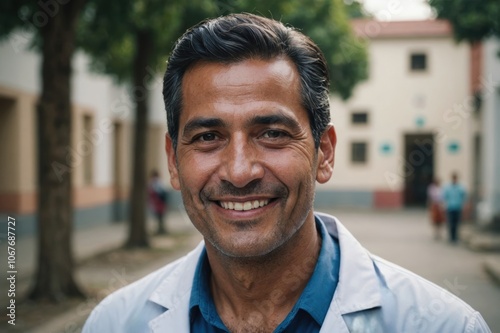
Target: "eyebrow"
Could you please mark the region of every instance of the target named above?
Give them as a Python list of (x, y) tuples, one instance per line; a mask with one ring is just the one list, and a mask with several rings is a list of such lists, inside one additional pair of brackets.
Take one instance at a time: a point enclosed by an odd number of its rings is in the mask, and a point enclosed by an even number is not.
[(246, 126), (259, 125), (268, 125), (281, 124), (286, 126), (295, 131), (300, 129), (302, 127), (297, 120), (285, 114), (280, 113), (278, 114), (267, 115), (261, 116), (254, 116), (247, 122)]
[(183, 129), (183, 135), (190, 134), (188, 133), (204, 128), (224, 127), (224, 122), (223, 120), (219, 118), (215, 118), (199, 117), (200, 118), (195, 118), (187, 122)]
[[(295, 119), (285, 114), (280, 113), (278, 114), (267, 115), (261, 116), (255, 116), (248, 120), (245, 125), (248, 127), (256, 125), (268, 125), (281, 124), (286, 126), (290, 128), (295, 131), (300, 130), (301, 126)], [(195, 118), (187, 122), (183, 129), (182, 136), (189, 136), (190, 133), (197, 130), (207, 128), (223, 127), (227, 124), (220, 118), (201, 117)]]

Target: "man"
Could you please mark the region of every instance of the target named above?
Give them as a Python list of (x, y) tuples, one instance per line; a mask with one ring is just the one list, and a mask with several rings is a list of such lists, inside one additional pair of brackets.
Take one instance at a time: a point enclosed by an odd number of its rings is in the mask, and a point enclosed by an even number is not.
[(458, 177), (457, 173), (453, 173), (451, 177), (451, 183), (447, 185), (444, 189), (443, 193), (443, 197), (446, 209), (447, 214), (449, 237), (449, 241), (452, 243), (456, 243), (458, 240), (458, 229), (464, 204), (466, 197), (466, 192), (463, 186), (458, 183)]
[(316, 45), (304, 35), (275, 21), (248, 14), (237, 14), (206, 21), (186, 32), (175, 45), (165, 74), (164, 89), (169, 133), (165, 139), (172, 186), (180, 191), (190, 219), (206, 240), (188, 255), (108, 297), (93, 311), (84, 328), (84, 332), (399, 332), (490, 332), (480, 314), (453, 295), (417, 276), (368, 253), (334, 217), (313, 212), (315, 182), (324, 183), (330, 179), (334, 164), (335, 130), (329, 122), (328, 77), (325, 59)]

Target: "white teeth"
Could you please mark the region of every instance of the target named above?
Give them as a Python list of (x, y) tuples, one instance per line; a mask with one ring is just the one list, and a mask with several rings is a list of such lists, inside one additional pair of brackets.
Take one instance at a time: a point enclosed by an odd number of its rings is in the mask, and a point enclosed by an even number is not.
[(262, 207), (266, 206), (269, 202), (269, 200), (253, 200), (255, 201), (239, 202), (221, 201), (220, 204), (222, 208), (232, 210), (241, 211), (245, 211)]

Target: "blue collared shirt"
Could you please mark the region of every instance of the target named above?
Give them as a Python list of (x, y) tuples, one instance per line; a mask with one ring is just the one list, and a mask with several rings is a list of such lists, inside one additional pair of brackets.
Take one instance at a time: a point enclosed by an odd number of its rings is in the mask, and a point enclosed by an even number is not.
[(455, 184), (451, 183), (445, 187), (443, 192), (443, 196), (447, 210), (461, 210), (465, 202), (466, 196), (466, 192), (463, 186), (457, 183)]
[[(322, 239), (321, 250), (313, 274), (297, 302), (282, 323), (275, 329), (274, 333), (297, 332), (319, 332), (329, 307), (338, 282), (340, 262), (340, 250), (338, 242), (328, 234), (325, 227), (320, 219), (316, 216), (316, 225)], [(199, 259), (196, 270), (189, 304), (190, 332), (223, 333), (229, 332), (218, 314), (210, 292), (210, 267), (205, 249)]]

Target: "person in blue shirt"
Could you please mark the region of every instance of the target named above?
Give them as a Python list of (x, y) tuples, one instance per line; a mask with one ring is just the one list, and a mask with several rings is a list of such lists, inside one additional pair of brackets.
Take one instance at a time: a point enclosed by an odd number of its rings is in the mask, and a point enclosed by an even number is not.
[(458, 230), (461, 218), (462, 213), (466, 199), (466, 192), (464, 188), (458, 181), (458, 177), (457, 173), (453, 173), (451, 177), (451, 183), (446, 186), (443, 191), (443, 199), (445, 204), (447, 215), (448, 228), (449, 234), (449, 239), (451, 243), (456, 243), (458, 240)]
[(326, 183), (332, 177), (335, 155), (336, 133), (330, 121), (328, 68), (324, 57), (317, 45), (302, 33), (277, 21), (250, 14), (233, 14), (201, 22), (189, 30), (176, 42), (167, 65), (163, 89), (168, 125), (166, 147), (171, 185), (180, 192), (189, 218), (205, 239), (188, 254), (107, 297), (92, 312), (83, 329), (83, 333), (140, 332), (229, 332), (276, 333), (357, 332), (390, 333), (413, 332), (490, 332), (481, 315), (451, 293), (400, 267), (375, 256), (365, 250), (336, 218), (313, 210), (315, 183)]

